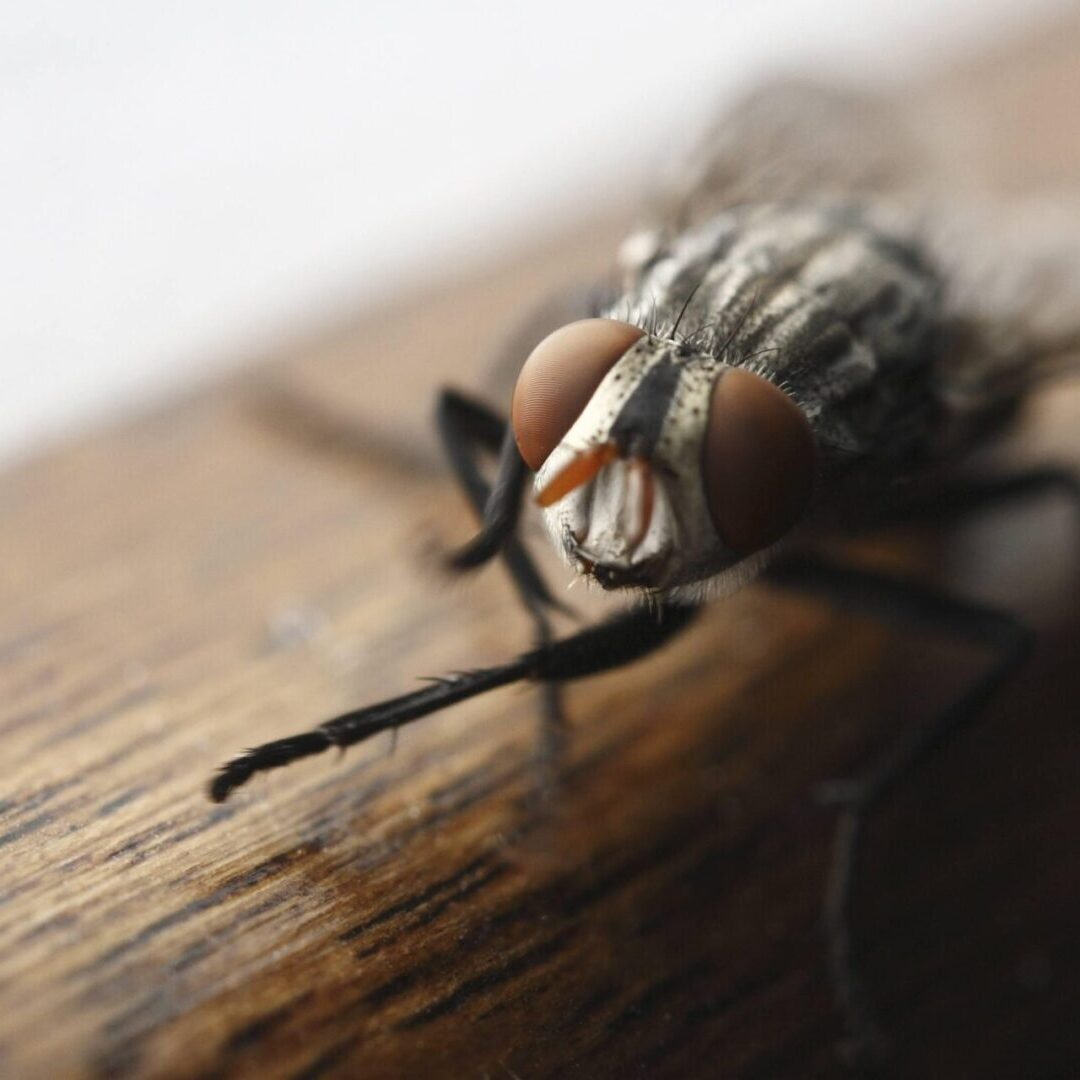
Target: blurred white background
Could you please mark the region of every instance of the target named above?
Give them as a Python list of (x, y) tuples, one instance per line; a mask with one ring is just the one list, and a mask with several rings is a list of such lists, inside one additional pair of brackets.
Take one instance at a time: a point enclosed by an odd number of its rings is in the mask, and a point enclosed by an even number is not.
[(180, 386), (344, 310), (376, 303), (408, 280), (486, 258), (587, 201), (598, 182), (619, 172), (644, 177), (677, 120), (691, 120), (729, 90), (774, 67), (819, 65), (857, 77), (894, 77), (1045, 15), (1055, 0), (669, 0), (661, 4), (540, 0), (534, 3), (420, 2), (186, 0), (182, 2), (30, 0), (0, 12), (0, 460), (9, 460), (59, 432)]

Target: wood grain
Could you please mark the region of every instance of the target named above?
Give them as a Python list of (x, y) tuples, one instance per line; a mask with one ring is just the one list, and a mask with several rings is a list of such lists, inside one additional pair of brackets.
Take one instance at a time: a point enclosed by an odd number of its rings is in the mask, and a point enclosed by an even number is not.
[[(202, 792), (212, 768), (243, 746), (300, 730), (344, 708), (413, 687), (415, 677), (496, 661), (528, 643), (528, 627), (499, 571), (450, 584), (430, 562), (429, 545), (467, 536), (470, 519), (421, 438), (434, 386), (447, 378), (468, 386), (531, 299), (602, 264), (621, 225), (617, 213), (572, 229), (504, 266), (435, 284), (411, 300), (288, 347), (246, 375), (132, 421), (76, 439), (0, 477), (0, 746), (0, 1072), (6, 1076), (795, 1077), (842, 1074), (817, 919), (832, 820), (809, 799), (814, 782), (844, 772), (964, 684), (980, 658), (934, 637), (913, 638), (756, 586), (715, 607), (680, 645), (626, 671), (572, 687), (572, 754), (557, 802), (535, 804), (536, 703), (532, 691), (503, 690), (412, 727), (399, 739), (296, 765), (213, 807)], [(857, 934), (870, 982), (895, 1045), (894, 1073), (906, 1076), (1065, 1077), (1080, 1068), (1080, 904), (1076, 520), (1053, 500), (985, 517), (944, 537), (928, 530), (870, 538), (853, 550), (863, 561), (915, 571), (973, 595), (1015, 605), (1042, 633), (1036, 658), (981, 725), (942, 754), (879, 815), (857, 897)], [(1017, 146), (1040, 184), (1080, 181), (1080, 143), (1068, 104), (1080, 93), (1075, 20), (1029, 42), (1015, 43), (925, 89), (946, 105), (991, 108), (975, 156), (1006, 186), (1018, 187)], [(1015, 459), (1080, 461), (1080, 388), (1072, 385), (1040, 398), (1008, 453)], [(266, 401), (284, 388), (336, 420), (339, 436), (319, 444), (298, 437)]]

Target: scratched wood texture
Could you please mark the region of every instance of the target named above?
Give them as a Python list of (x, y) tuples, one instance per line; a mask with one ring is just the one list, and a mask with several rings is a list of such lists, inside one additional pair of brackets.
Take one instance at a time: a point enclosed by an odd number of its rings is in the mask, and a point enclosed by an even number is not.
[[(845, 772), (961, 685), (979, 658), (932, 635), (904, 635), (756, 586), (715, 607), (684, 641), (634, 668), (572, 687), (573, 743), (559, 799), (545, 810), (534, 801), (535, 701), (532, 691), (508, 688), (412, 727), (400, 739), (302, 763), (212, 807), (202, 789), (213, 767), (241, 747), (301, 729), (341, 709), (411, 687), (416, 676), (497, 661), (528, 643), (528, 629), (499, 571), (450, 585), (431, 564), (430, 545), (467, 536), (469, 517), (415, 434), (436, 384), (450, 375), (467, 386), (530, 298), (603, 262), (621, 222), (600, 215), (488, 272), (453, 275), (395, 306), (289, 346), (240, 378), (59, 447), (0, 477), (0, 1074), (7, 1076), (797, 1077), (841, 1074), (817, 914), (832, 820), (809, 799), (814, 781)], [(1080, 753), (1076, 515), (1049, 500), (988, 515), (945, 536), (930, 528), (865, 539), (854, 554), (1016, 606), (1040, 628), (1038, 655), (977, 729), (949, 747), (878, 816), (857, 894), (856, 931), (870, 984), (894, 1043), (893, 1073), (905, 1076), (1058, 1077), (1080, 1070)], [(969, 137), (968, 158), (1005, 186), (1079, 182), (1080, 20), (991, 51), (921, 90), (947, 110), (973, 103), (984, 122)], [(1080, 463), (1080, 389), (1074, 383), (1036, 401), (1007, 456)], [(265, 403), (271, 386), (301, 395), (339, 423), (339, 438), (305, 440)]]

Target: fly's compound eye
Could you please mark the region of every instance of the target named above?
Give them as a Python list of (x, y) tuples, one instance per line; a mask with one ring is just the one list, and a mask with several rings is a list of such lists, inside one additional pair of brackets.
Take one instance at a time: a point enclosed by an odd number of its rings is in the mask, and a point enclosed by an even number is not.
[(725, 372), (714, 385), (703, 449), (703, 470), (707, 503), (714, 526), (726, 546), (737, 555), (746, 555), (772, 544), (786, 534), (805, 512), (813, 489), (816, 453), (814, 439), (805, 415), (790, 397), (768, 380), (739, 368)]
[(524, 364), (514, 391), (511, 413), (513, 429), (522, 458), (536, 472), (573, 425), (607, 373), (644, 333), (641, 329), (616, 320), (588, 319), (569, 324), (552, 333), (537, 345)]

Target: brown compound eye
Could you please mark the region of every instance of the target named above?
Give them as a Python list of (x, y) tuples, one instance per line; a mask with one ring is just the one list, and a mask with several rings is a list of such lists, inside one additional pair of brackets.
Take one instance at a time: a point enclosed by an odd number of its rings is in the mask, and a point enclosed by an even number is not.
[(739, 368), (725, 372), (714, 385), (703, 449), (704, 482), (710, 516), (724, 544), (735, 553), (743, 556), (768, 546), (786, 534), (805, 512), (813, 489), (816, 455), (814, 438), (805, 415), (791, 398), (767, 379)]
[(552, 333), (537, 345), (523, 365), (514, 392), (511, 411), (512, 426), (522, 457), (534, 471), (538, 470), (570, 429), (605, 376), (618, 360), (644, 334), (641, 329), (619, 321), (606, 319), (588, 319), (569, 324)]

